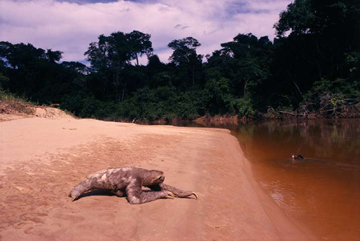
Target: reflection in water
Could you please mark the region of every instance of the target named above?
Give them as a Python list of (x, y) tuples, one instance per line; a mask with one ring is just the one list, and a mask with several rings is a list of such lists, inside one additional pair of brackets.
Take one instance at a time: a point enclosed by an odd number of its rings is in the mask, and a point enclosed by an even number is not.
[[(248, 124), (230, 128), (233, 134), (237, 137), (246, 156), (251, 162), (255, 177), (265, 190), (286, 213), (304, 223), (322, 240), (360, 240), (360, 120), (315, 120), (289, 123), (277, 121)], [(300, 154), (304, 156), (305, 160), (291, 160), (291, 154)]]

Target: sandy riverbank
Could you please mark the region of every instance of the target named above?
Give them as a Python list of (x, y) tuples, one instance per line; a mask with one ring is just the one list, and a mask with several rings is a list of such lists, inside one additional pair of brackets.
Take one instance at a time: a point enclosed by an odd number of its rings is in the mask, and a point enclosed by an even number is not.
[[(169, 126), (143, 126), (132, 124), (105, 122), (88, 119), (79, 120), (68, 118), (53, 119), (37, 118), (27, 118), (0, 122), (0, 240), (272, 240), (315, 240), (307, 230), (286, 217), (270, 197), (263, 193), (253, 179), (249, 162), (245, 159), (237, 141), (227, 130), (215, 129), (175, 127)], [(108, 167), (116, 167), (125, 165), (165, 171), (166, 178), (165, 183), (184, 189), (196, 191), (200, 200), (186, 199), (163, 199), (140, 205), (130, 205), (125, 198), (102, 195), (85, 197), (75, 202), (70, 202), (67, 194), (71, 188), (89, 174)]]

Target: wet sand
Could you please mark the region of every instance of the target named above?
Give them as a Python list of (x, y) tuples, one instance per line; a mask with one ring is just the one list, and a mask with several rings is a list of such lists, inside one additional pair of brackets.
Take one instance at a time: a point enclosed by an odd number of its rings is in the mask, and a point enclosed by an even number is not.
[[(316, 240), (314, 236), (303, 226), (285, 215), (271, 198), (263, 192), (253, 178), (250, 164), (245, 158), (235, 137), (231, 136), (229, 130), (164, 126), (143, 126), (132, 124), (105, 122), (88, 119), (79, 120), (67, 118), (54, 119), (36, 118), (28, 118), (0, 122), (0, 240), (242, 240)], [(106, 167), (132, 166), (165, 171), (165, 183), (187, 190), (194, 190), (199, 196), (199, 200), (189, 199), (163, 199), (140, 205), (131, 205), (124, 198), (103, 194), (88, 196), (71, 203), (67, 195), (74, 185), (81, 181), (90, 174)]]

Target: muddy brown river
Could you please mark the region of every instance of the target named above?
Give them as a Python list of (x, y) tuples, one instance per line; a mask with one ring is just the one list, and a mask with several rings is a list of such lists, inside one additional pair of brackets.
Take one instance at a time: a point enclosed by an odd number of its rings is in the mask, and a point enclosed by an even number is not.
[[(254, 174), (256, 179), (264, 189), (287, 214), (306, 225), (320, 240), (353, 241), (360, 241), (360, 120), (315, 120), (313, 121), (285, 122), (276, 121), (247, 124), (229, 128), (238, 139), (247, 158), (251, 161)], [(304, 156), (305, 160), (291, 160), (291, 154), (300, 154)]]

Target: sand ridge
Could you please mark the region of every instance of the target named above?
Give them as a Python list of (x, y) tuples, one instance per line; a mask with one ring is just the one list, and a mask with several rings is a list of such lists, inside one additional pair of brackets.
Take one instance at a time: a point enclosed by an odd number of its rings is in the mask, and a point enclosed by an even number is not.
[[(251, 169), (236, 140), (227, 130), (215, 129), (162, 126), (144, 126), (132, 124), (106, 122), (87, 119), (53, 119), (29, 118), (0, 122), (0, 154), (1, 158), (0, 179), (0, 240), (201, 240), (316, 240), (310, 233), (302, 229), (277, 209), (274, 202), (261, 196), (251, 177)], [(82, 198), (72, 203), (67, 196), (72, 187), (90, 174), (106, 167), (132, 166), (165, 171), (165, 183), (187, 190), (192, 190), (198, 192), (199, 200), (187, 199), (163, 199), (140, 205), (131, 205), (124, 199), (102, 193)]]

